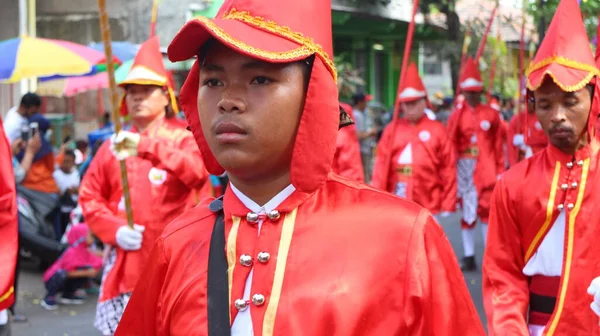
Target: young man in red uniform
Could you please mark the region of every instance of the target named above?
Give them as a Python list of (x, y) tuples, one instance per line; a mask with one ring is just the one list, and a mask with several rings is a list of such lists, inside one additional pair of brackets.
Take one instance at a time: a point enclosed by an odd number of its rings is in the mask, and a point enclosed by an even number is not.
[(461, 200), (462, 208), (462, 215), (461, 226), (464, 254), (462, 269), (466, 271), (472, 271), (476, 269), (474, 231), (476, 222), (479, 217), (484, 243), (486, 239), (490, 200), (492, 192), (498, 177), (505, 169), (505, 164), (501, 123), (499, 113), (488, 105), (481, 104), (483, 85), (477, 63), (469, 57), (461, 74), (459, 86), (465, 97), (464, 102), (459, 103), (449, 120), (448, 131), (457, 153), (457, 182), (458, 196)]
[(138, 283), (116, 335), (274, 335), (484, 335), (451, 248), (442, 230), (428, 212), (415, 204), (337, 176), (331, 170), (340, 118), (335, 67), (332, 61), (331, 2), (318, 0), (303, 1), (283, 0), (272, 2), (245, 0), (226, 1), (215, 19), (199, 18), (188, 23), (169, 46), (169, 57), (176, 62), (199, 56), (181, 93), (185, 113), (210, 173), (218, 175), (227, 170), (231, 183), (223, 199), (201, 204), (172, 223), (157, 242), (142, 281)]
[(596, 301), (593, 307), (600, 315), (600, 293), (596, 283), (590, 286), (593, 279), (600, 276), (600, 243), (600, 218), (598, 214), (598, 186), (600, 182), (600, 168), (599, 144), (594, 132), (594, 123), (600, 111), (600, 88), (597, 83), (600, 71), (596, 68), (577, 0), (562, 0), (535, 58), (527, 70), (527, 85), (537, 117), (549, 139), (547, 148), (513, 167), (500, 179), (494, 192), (490, 216), (489, 238), (483, 266), (483, 293), (490, 335), (600, 335), (599, 317), (589, 308), (593, 299), (588, 294), (595, 295)]
[[(336, 144), (336, 149), (332, 165), (332, 170), (339, 175), (358, 182), (364, 182), (364, 174), (359, 144), (356, 131), (356, 127), (354, 124), (350, 124), (341, 128), (338, 133)], [(350, 118), (349, 123), (352, 119), (352, 107), (348, 104), (340, 103), (340, 105)]]
[(518, 114), (510, 122), (508, 130), (508, 150), (509, 166), (515, 166), (518, 162), (531, 157), (535, 154), (545, 149), (547, 145), (547, 138), (542, 127), (535, 114), (534, 109), (526, 109), (528, 110)]
[(13, 173), (12, 158), (12, 150), (0, 119), (0, 226), (0, 330), (0, 336), (10, 335), (10, 329), (8, 309), (13, 305), (15, 298), (14, 280), (15, 270), (18, 254), (18, 228), (15, 178)]
[(427, 117), (425, 111), (427, 104), (427, 93), (418, 72), (416, 65), (412, 62), (408, 67), (404, 82), (399, 91), (399, 101), (403, 117), (398, 119), (395, 125), (389, 124), (384, 131), (378, 147), (371, 185), (377, 188), (413, 201), (429, 210), (432, 214), (446, 216), (456, 210), (456, 165), (454, 149), (445, 128), (442, 124)]
[[(105, 269), (96, 315), (95, 326), (105, 335), (112, 335), (115, 331), (119, 320), (150, 253), (153, 243), (170, 221), (195, 204), (195, 191), (200, 189), (207, 180), (208, 176), (192, 135), (186, 128), (185, 123), (173, 117), (166, 116), (166, 110), (170, 108), (177, 112), (171, 86), (167, 78), (157, 36), (147, 41), (141, 46), (128, 76), (120, 85), (126, 92), (121, 108), (121, 114), (131, 117), (132, 127), (128, 130), (116, 134), (99, 149), (90, 166), (80, 187), (79, 200), (82, 206), (85, 218), (92, 231), (106, 244), (112, 246)], [(119, 171), (119, 160), (126, 160), (135, 227), (131, 229), (126, 225), (124, 201)]]

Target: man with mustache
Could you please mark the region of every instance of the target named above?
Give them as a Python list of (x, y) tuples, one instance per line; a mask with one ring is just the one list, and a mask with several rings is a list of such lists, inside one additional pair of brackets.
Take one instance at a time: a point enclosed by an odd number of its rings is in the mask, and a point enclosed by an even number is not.
[[(131, 119), (132, 125), (129, 129), (114, 135), (100, 147), (85, 175), (79, 191), (79, 201), (83, 209), (85, 219), (93, 233), (106, 245), (112, 246), (106, 263), (96, 315), (95, 326), (104, 335), (112, 335), (115, 331), (131, 293), (140, 276), (155, 241), (167, 224), (184, 211), (195, 205), (195, 190), (199, 190), (209, 178), (192, 136), (184, 123), (173, 116), (177, 112), (172, 87), (163, 64), (158, 38), (154, 37), (142, 44), (126, 79), (119, 85), (126, 90), (121, 107), (121, 114)], [(119, 160), (125, 160), (135, 225), (133, 229), (127, 226), (124, 199), (119, 170)]]
[(371, 185), (379, 189), (393, 193), (398, 196), (411, 200), (426, 208), (433, 214), (445, 217), (456, 210), (456, 165), (454, 149), (445, 128), (442, 124), (427, 117), (425, 111), (428, 103), (426, 90), (420, 77), (416, 65), (412, 62), (408, 67), (403, 83), (398, 91), (402, 117), (393, 125), (387, 126), (379, 143)]
[(600, 111), (600, 89), (598, 81), (600, 70), (596, 67), (577, 0), (562, 0), (558, 8), (535, 58), (527, 70), (527, 88), (537, 117), (550, 143), (545, 149), (513, 167), (500, 179), (493, 194), (487, 246), (483, 266), (483, 293), (490, 335), (600, 335), (599, 317), (600, 313), (600, 243), (600, 222), (597, 187), (600, 183), (600, 166), (599, 143), (595, 133), (594, 124)]
[(463, 261), (461, 267), (463, 271), (474, 271), (477, 267), (475, 257), (475, 226), (479, 218), (484, 244), (486, 240), (489, 214), (490, 198), (498, 176), (505, 170), (504, 140), (502, 127), (499, 112), (488, 105), (482, 103), (483, 83), (477, 62), (471, 58), (468, 58), (461, 72), (459, 83), (461, 91), (464, 95), (464, 101), (458, 103), (456, 109), (450, 117), (448, 125), (448, 132), (453, 143), (457, 154), (457, 185), (458, 197), (462, 205), (461, 231), (464, 253)]
[(214, 20), (200, 17), (187, 23), (169, 46), (169, 57), (174, 61), (183, 61), (197, 55), (197, 60), (180, 94), (187, 119), (211, 174), (218, 175), (226, 170), (231, 183), (223, 198), (201, 204), (170, 224), (156, 244), (144, 275), (135, 290), (118, 330), (117, 335), (362, 335), (484, 335), (451, 248), (441, 228), (428, 212), (415, 204), (338, 176), (331, 171), (340, 119), (335, 67), (332, 61), (331, 2), (319, 0), (294, 1), (231, 0), (225, 2)]

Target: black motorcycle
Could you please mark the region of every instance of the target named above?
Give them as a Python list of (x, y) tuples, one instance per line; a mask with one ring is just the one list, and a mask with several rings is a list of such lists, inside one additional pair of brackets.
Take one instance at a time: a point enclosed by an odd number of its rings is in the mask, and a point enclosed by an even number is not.
[(57, 237), (55, 228), (56, 212), (59, 207), (59, 201), (57, 195), (40, 192), (18, 186), (17, 189), (17, 197), (18, 211), (20, 256), (39, 262), (41, 268), (45, 268), (57, 260), (67, 246), (60, 242), (61, 237)]

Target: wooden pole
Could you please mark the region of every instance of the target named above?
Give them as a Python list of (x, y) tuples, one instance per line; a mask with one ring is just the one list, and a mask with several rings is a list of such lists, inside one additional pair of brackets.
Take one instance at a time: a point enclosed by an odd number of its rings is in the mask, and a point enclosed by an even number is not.
[[(111, 113), (116, 135), (120, 132), (122, 128), (119, 110), (119, 92), (118, 94), (115, 78), (115, 70), (112, 53), (111, 39), (111, 34), (107, 11), (106, 10), (106, 0), (98, 0), (99, 15), (100, 21), (100, 28), (106, 56), (107, 71), (109, 78), (109, 87), (111, 107)], [(128, 226), (133, 229), (133, 216), (127, 174), (126, 165), (124, 160), (119, 160), (120, 166), (120, 172), (124, 199)]]
[(158, 10), (159, 1), (157, 0), (153, 0), (152, 12), (150, 28), (150, 37), (154, 37), (156, 34), (156, 24), (157, 20)]

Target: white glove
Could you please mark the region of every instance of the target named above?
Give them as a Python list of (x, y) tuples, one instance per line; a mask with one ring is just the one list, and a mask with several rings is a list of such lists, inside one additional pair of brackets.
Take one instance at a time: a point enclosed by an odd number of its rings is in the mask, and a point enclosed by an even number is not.
[(138, 146), (140, 142), (140, 136), (139, 134), (126, 131), (120, 131), (120, 132), (111, 136), (111, 142), (110, 149), (114, 156), (119, 160), (124, 160), (129, 157), (138, 155)]
[(525, 143), (524, 139), (524, 135), (522, 134), (515, 134), (513, 138), (513, 145), (517, 147), (520, 147), (524, 145)]
[(130, 251), (139, 250), (142, 245), (143, 234), (145, 227), (140, 225), (134, 224), (134, 229), (132, 229), (127, 226), (122, 226), (117, 230), (116, 235), (116, 241), (119, 246), (124, 250)]
[(593, 296), (593, 301), (591, 304), (591, 308), (594, 312), (594, 313), (600, 317), (600, 277), (597, 277), (592, 281), (590, 286), (587, 291), (589, 295)]
[(445, 218), (449, 217), (452, 213), (450, 212), (444, 211), (439, 214), (439, 215), (441, 218)]

